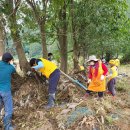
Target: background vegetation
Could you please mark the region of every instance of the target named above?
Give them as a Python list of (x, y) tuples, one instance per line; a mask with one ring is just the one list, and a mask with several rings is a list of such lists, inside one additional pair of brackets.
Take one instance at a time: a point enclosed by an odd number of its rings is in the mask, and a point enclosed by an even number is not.
[(110, 1), (102, 0), (52, 0), (54, 1), (44, 0), (1, 0), (0, 3), (0, 56), (5, 51), (9, 51), (15, 55), (17, 55), (20, 62), (21, 69), (25, 72), (29, 68), (27, 58), (34, 57), (42, 57), (47, 58), (47, 53), (49, 52), (53, 53), (55, 60), (61, 63), (60, 66), (63, 71), (67, 73), (67, 67), (72, 60), (73, 63), (73, 67), (78, 69), (79, 58), (86, 59), (89, 55), (94, 54), (101, 58), (106, 58), (107, 62), (111, 58), (120, 58), (124, 62), (130, 62), (130, 1), (128, 0), (108, 0)]

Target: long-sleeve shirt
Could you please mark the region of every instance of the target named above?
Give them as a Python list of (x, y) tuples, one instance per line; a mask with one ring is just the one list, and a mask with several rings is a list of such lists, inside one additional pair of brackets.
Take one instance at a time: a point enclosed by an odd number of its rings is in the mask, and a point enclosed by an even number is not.
[(38, 61), (36, 66), (31, 67), (33, 68), (37, 71), (39, 69), (44, 67), (44, 65), (42, 61)]
[[(92, 79), (92, 75), (91, 71), (92, 67), (95, 67), (96, 69), (96, 73), (95, 71), (96, 75), (98, 73), (98, 69), (99, 63), (98, 63), (94, 66), (90, 66), (89, 71), (88, 78), (91, 79)], [(103, 74), (105, 77), (108, 72), (108, 70), (105, 64), (102, 63)]]
[(10, 64), (6, 62), (0, 61), (0, 91), (2, 92), (6, 92), (11, 91), (11, 77), (12, 73), (15, 73), (16, 72), (15, 67)]

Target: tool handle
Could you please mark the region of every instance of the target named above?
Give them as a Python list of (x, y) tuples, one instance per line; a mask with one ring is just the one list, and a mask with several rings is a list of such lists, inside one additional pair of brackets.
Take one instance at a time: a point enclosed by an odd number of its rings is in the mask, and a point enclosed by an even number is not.
[(72, 81), (75, 82), (75, 80), (66, 74), (62, 71), (60, 70), (62, 74)]
[(72, 81), (73, 82), (77, 84), (82, 88), (85, 90), (87, 90), (86, 86), (85, 86), (82, 84), (77, 80), (75, 80), (66, 74), (62, 71), (60, 70), (62, 74)]

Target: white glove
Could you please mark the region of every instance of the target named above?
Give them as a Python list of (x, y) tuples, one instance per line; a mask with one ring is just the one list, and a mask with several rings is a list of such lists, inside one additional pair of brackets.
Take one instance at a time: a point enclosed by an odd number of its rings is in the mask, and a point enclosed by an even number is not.
[(103, 80), (104, 80), (105, 76), (103, 75), (102, 74), (100, 79)]
[(91, 82), (91, 78), (90, 80), (89, 78), (87, 83), (90, 83)]
[(30, 76), (32, 72), (30, 70), (29, 72), (28, 70), (27, 75)]

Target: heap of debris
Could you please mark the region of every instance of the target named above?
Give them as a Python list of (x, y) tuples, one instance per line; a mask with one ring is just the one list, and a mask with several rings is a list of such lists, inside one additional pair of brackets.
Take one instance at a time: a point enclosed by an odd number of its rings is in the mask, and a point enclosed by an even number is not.
[[(84, 90), (74, 84), (62, 75), (60, 81), (58, 87), (56, 103), (55, 107), (47, 111), (42, 106), (47, 103), (48, 93), (47, 88), (48, 90), (48, 85), (46, 82), (42, 82), (35, 77), (25, 77), (23, 78), (16, 74), (13, 78), (12, 82), (14, 105), (14, 111), (13, 122), (18, 130), (71, 130), (75, 129), (76, 130), (84, 130), (88, 129), (97, 130), (105, 129), (112, 130), (122, 129), (127, 130), (130, 126), (129, 121), (130, 123), (130, 109), (129, 111), (130, 105), (130, 95), (127, 91), (124, 95), (124, 91), (118, 92), (117, 99), (113, 101), (112, 96), (105, 95), (104, 100), (99, 101), (95, 99), (96, 94), (92, 94), (86, 101), (82, 99), (83, 95), (86, 94)], [(81, 74), (69, 74), (74, 78), (81, 80)], [(84, 85), (85, 85), (85, 81), (81, 81)]]

